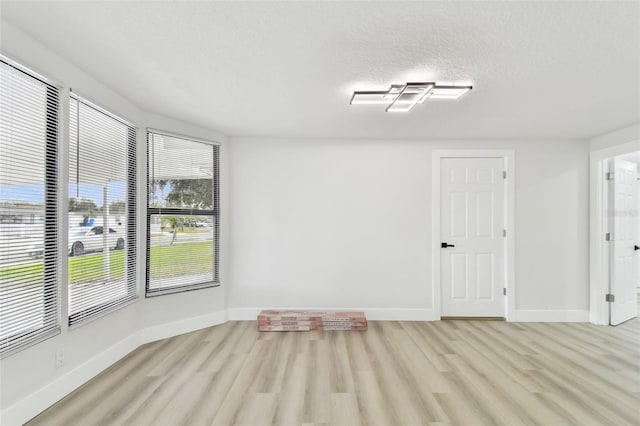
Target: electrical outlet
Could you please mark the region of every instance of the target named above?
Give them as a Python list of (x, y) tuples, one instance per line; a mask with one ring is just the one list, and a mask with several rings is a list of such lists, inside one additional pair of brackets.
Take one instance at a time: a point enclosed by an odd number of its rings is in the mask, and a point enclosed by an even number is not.
[(55, 365), (56, 369), (61, 367), (64, 366), (65, 360), (65, 358), (64, 349), (61, 348), (56, 351), (55, 356)]

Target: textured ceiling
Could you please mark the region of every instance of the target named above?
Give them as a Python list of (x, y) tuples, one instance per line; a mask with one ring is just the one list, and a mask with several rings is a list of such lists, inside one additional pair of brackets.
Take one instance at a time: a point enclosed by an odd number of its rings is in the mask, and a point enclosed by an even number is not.
[[(561, 139), (588, 138), (640, 121), (640, 2), (170, 2), (1, 2), (0, 14), (9, 21), (133, 101), (141, 108), (237, 136), (396, 138), (556, 138)], [(383, 106), (349, 106), (352, 90), (385, 90), (390, 83), (407, 81), (471, 82), (475, 89), (459, 101), (428, 101), (408, 114), (385, 114)]]

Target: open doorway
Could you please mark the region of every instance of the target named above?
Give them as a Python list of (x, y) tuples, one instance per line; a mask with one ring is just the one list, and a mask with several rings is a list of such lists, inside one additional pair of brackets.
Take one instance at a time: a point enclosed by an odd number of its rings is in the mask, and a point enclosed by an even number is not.
[(640, 205), (640, 183), (639, 179), (640, 161), (640, 140), (591, 153), (591, 272), (590, 319), (592, 323), (617, 325), (638, 316), (638, 293), (640, 285), (640, 218), (638, 214)]
[(610, 304), (611, 312), (610, 324), (615, 325), (638, 316), (638, 292), (640, 288), (640, 217), (638, 213), (640, 209), (640, 150), (630, 153), (617, 156), (613, 158), (613, 167), (615, 175), (612, 204), (614, 208), (613, 228), (614, 232), (614, 243), (612, 247), (613, 266), (612, 271), (612, 294), (620, 294), (621, 302)]

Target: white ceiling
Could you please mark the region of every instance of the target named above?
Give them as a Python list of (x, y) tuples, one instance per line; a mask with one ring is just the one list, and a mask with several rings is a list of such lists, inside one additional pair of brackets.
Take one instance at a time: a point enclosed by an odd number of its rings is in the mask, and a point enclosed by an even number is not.
[[(640, 2), (168, 2), (1, 2), (2, 16), (116, 90), (142, 108), (236, 136), (395, 138), (475, 138), (559, 139), (588, 138), (640, 121)], [(386, 89), (390, 83), (408, 81), (471, 82), (475, 89), (459, 101), (428, 101), (408, 114), (384, 114), (384, 106), (349, 106), (351, 91)]]

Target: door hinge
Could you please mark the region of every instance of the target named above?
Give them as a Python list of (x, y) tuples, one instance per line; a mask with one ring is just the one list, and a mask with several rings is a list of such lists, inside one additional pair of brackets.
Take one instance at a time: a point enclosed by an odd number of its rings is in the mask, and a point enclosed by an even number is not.
[(506, 296), (507, 294), (507, 289), (505, 288), (503, 288), (503, 295)]
[(615, 235), (612, 233), (607, 233), (605, 236), (606, 241), (614, 241)]
[(507, 232), (506, 229), (503, 229), (503, 237), (506, 237), (507, 236)]
[(615, 180), (615, 173), (613, 172), (607, 172), (605, 176), (606, 180), (611, 181)]
[(605, 298), (606, 302), (615, 302), (615, 296), (612, 294), (606, 294), (606, 296)]
[(507, 171), (503, 171), (503, 179), (506, 179), (507, 177)]

